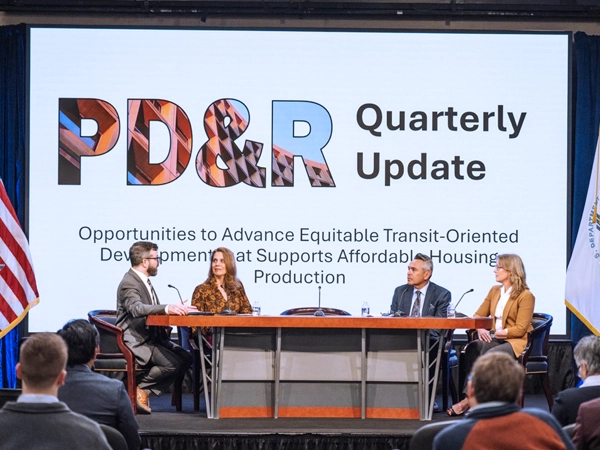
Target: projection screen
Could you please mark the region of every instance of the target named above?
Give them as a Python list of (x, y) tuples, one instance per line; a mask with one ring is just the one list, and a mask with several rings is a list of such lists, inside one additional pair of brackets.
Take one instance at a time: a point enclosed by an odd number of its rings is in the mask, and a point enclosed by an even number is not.
[(470, 288), (457, 310), (472, 315), (495, 282), (493, 270), (498, 253), (517, 253), (524, 259), (529, 285), (536, 298), (536, 310), (554, 315), (553, 334), (566, 333), (564, 290), (566, 259), (570, 101), (569, 34), (396, 32), (315, 30), (149, 29), (31, 27), (30, 32), (29, 146), (29, 204), (28, 231), (41, 300), (29, 316), (29, 331), (58, 330), (68, 319), (85, 317), (93, 309), (116, 309), (116, 287), (129, 266), (128, 249), (137, 239), (157, 242), (163, 262), (153, 282), (162, 303), (179, 302), (175, 286), (186, 300), (207, 277), (211, 250), (224, 245), (236, 254), (238, 273), (251, 302), (260, 301), (263, 314), (275, 315), (291, 307), (318, 305), (341, 308), (357, 316), (366, 300), (374, 316), (389, 311), (394, 288), (406, 282), (407, 264), (418, 251), (433, 257), (433, 281), (452, 291), (454, 303)]

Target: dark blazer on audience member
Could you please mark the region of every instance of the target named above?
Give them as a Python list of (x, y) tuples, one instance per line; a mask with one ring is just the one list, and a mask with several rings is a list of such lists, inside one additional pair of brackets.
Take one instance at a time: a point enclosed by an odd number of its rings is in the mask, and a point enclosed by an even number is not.
[(580, 405), (573, 436), (573, 441), (577, 450), (600, 450), (600, 398), (583, 403)]
[(570, 424), (575, 423), (579, 407), (583, 403), (600, 397), (600, 386), (590, 386), (588, 387), (572, 388), (559, 392), (555, 399), (552, 413), (563, 426)]
[(73, 411), (83, 415), (99, 423), (111, 426), (119, 431), (125, 438), (130, 450), (139, 449), (141, 442), (138, 431), (139, 427), (128, 396), (123, 383), (116, 379), (112, 379), (100, 374), (92, 372), (88, 366), (82, 364), (67, 367), (67, 374), (64, 385), (59, 388), (58, 395), (59, 400), (65, 403)]

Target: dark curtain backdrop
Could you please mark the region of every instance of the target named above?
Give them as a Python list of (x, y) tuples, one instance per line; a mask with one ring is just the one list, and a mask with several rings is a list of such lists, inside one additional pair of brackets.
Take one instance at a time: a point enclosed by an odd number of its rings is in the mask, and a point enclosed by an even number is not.
[[(0, 175), (21, 224), (25, 224), (26, 152), (25, 142), (26, 100), (26, 71), (25, 66), (26, 54), (26, 25), (21, 25), (0, 27)], [(0, 340), (0, 386), (11, 388), (16, 386), (15, 366), (17, 361), (18, 342), (23, 333), (23, 324), (20, 324)]]
[[(0, 174), (21, 223), (25, 223), (26, 150), (25, 146), (26, 96), (26, 73), (25, 69), (26, 29), (25, 25), (0, 27)], [(574, 46), (575, 116), (575, 133), (573, 163), (573, 209), (572, 224), (574, 244), (588, 187), (598, 134), (598, 128), (600, 121), (600, 36), (588, 36), (584, 33), (576, 33)], [(23, 332), (23, 326), (21, 325), (0, 340), (0, 386), (5, 387), (14, 387), (16, 383), (14, 368), (17, 357), (18, 341)], [(591, 332), (575, 316), (571, 314), (571, 339), (575, 342)], [(35, 255), (32, 256), (35, 264)]]
[[(575, 34), (574, 45), (574, 57), (575, 105), (574, 112), (575, 116), (573, 168), (572, 227), (572, 240), (571, 247), (573, 247), (582, 216), (585, 201), (589, 184), (598, 136), (600, 120), (600, 36), (589, 36), (579, 31)], [(591, 332), (575, 315), (571, 314), (571, 340), (575, 343)]]

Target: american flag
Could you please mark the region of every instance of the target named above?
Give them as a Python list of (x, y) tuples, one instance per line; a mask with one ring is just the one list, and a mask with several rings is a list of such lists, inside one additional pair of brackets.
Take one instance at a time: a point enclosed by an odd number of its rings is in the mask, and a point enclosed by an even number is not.
[(26, 315), (30, 308), (39, 302), (39, 297), (27, 240), (18, 221), (16, 214), (10, 202), (2, 181), (0, 179), (0, 266), (5, 265), (0, 271), (0, 339), (19, 323)]

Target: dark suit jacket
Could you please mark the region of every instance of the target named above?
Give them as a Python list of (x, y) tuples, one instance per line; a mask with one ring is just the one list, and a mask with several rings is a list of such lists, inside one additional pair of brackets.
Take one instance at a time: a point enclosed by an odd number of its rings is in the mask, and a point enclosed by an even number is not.
[[(449, 291), (442, 287), (430, 281), (422, 307), (422, 316), (447, 317), (447, 307), (451, 300), (451, 295)], [(411, 310), (412, 300), (415, 288), (407, 284), (398, 287), (395, 289), (390, 310), (393, 313), (400, 311), (408, 316)]]
[(139, 365), (144, 366), (149, 363), (152, 352), (154, 346), (166, 343), (164, 327), (146, 327), (146, 316), (153, 314), (166, 314), (165, 305), (153, 305), (147, 288), (136, 273), (131, 268), (124, 276), (118, 287), (117, 298), (117, 326), (123, 329), (123, 335), (125, 343), (132, 350)]
[(600, 426), (598, 426), (598, 420), (600, 417), (600, 398), (580, 404), (573, 436), (573, 440), (575, 447), (579, 450), (600, 450)]
[(142, 441), (138, 433), (139, 427), (132, 408), (130, 401), (123, 383), (116, 379), (112, 379), (94, 372), (86, 365), (67, 366), (67, 374), (64, 385), (59, 388), (58, 395), (59, 400), (65, 403), (73, 411), (83, 415), (99, 423), (111, 426), (119, 431), (125, 437), (129, 450), (138, 450)]
[(552, 413), (563, 426), (577, 422), (576, 421), (579, 406), (583, 403), (600, 397), (600, 386), (590, 386), (588, 387), (572, 388), (559, 392), (555, 399)]

